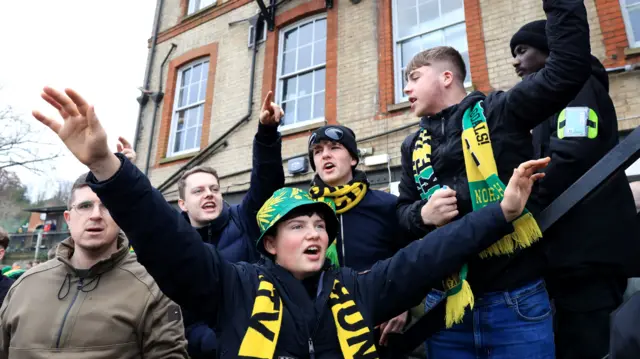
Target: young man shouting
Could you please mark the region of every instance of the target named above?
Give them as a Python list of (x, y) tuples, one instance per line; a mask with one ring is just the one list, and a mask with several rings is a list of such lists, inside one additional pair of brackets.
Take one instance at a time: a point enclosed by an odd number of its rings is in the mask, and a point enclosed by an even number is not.
[(181, 305), (205, 318), (215, 318), (222, 329), (219, 351), (222, 357), (259, 358), (300, 357), (319, 358), (378, 358), (371, 333), (373, 327), (388, 320), (420, 302), (431, 287), (467, 260), (513, 230), (511, 222), (521, 215), (534, 181), (544, 174), (533, 174), (548, 163), (548, 159), (527, 162), (515, 169), (501, 201), (490, 205), (409, 245), (388, 259), (377, 263), (364, 274), (347, 268), (338, 269), (325, 265), (326, 251), (339, 226), (332, 201), (314, 201), (306, 192), (290, 188), (278, 190), (263, 206), (257, 216), (261, 231), (257, 247), (267, 257), (262, 264), (232, 264), (224, 260), (215, 248), (204, 243), (194, 228), (177, 214), (143, 174), (123, 156), (111, 154), (106, 143), (106, 135), (91, 106), (74, 91), (67, 90), (66, 95), (45, 87), (45, 94), (54, 99), (66, 113), (64, 125), (35, 111), (33, 116), (55, 131), (76, 158), (92, 169), (88, 180), (116, 221), (130, 238), (139, 260), (150, 272), (167, 295)]
[[(421, 129), (402, 143), (402, 173), (398, 213), (401, 224), (419, 237), (440, 226), (444, 226), (468, 213), (500, 200), (504, 186), (517, 164), (533, 157), (530, 130), (550, 116), (562, 110), (578, 93), (590, 75), (590, 52), (588, 23), (583, 0), (548, 0), (543, 2), (548, 19), (547, 24), (549, 55), (545, 68), (505, 92), (493, 92), (487, 95), (477, 91), (467, 95), (463, 82), (466, 75), (465, 65), (459, 53), (450, 47), (438, 47), (418, 53), (407, 66), (407, 84), (405, 91), (417, 116), (421, 117)], [(541, 278), (544, 259), (537, 241), (542, 236), (532, 214), (540, 209), (531, 200), (525, 214), (516, 221), (516, 230), (451, 274), (443, 285), (446, 295), (446, 321), (448, 329), (440, 332), (427, 343), (430, 359), (474, 357), (491, 353), (491, 357), (554, 358), (553, 330), (549, 298)]]

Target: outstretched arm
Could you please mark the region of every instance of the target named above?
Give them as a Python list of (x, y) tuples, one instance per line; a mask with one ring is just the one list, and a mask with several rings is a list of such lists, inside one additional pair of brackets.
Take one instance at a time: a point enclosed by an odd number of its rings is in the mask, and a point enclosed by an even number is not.
[(278, 105), (272, 102), (273, 93), (270, 91), (264, 101), (260, 117), (260, 122), (253, 143), (253, 155), (250, 187), (242, 202), (241, 206), (247, 226), (252, 238), (257, 238), (259, 234), (256, 217), (258, 211), (274, 192), (284, 186), (284, 175), (281, 151), (282, 144), (280, 135), (278, 131), (278, 126), (284, 113)]
[(376, 325), (389, 319), (418, 304), (431, 288), (435, 287), (447, 276), (459, 269), (470, 257), (479, 253), (504, 236), (513, 231), (513, 227), (510, 223), (522, 213), (534, 182), (545, 174), (535, 172), (549, 163), (547, 158), (521, 164), (514, 172), (505, 191), (504, 198), (500, 204), (492, 204), (480, 210), (469, 213), (461, 219), (448, 224), (435, 230), (419, 241), (414, 242), (386, 260), (376, 263), (369, 272), (357, 275), (356, 282), (364, 303), (370, 308)]
[(591, 74), (591, 61), (588, 23), (584, 0), (544, 0), (543, 5), (547, 18), (546, 30), (549, 50), (549, 56), (543, 69), (527, 77), (507, 92), (496, 94), (501, 113), (501, 120), (511, 128), (527, 133), (538, 124), (560, 111), (577, 95)]
[(59, 122), (34, 111), (33, 115), (57, 134), (75, 157), (90, 168), (91, 172), (87, 179), (91, 187), (109, 211), (114, 220), (127, 235), (136, 252), (139, 261), (153, 277), (162, 291), (178, 304), (206, 318), (213, 316), (222, 291), (232, 291), (238, 275), (237, 267), (223, 260), (215, 248), (206, 246), (194, 228), (186, 221), (168, 204), (159, 191), (152, 187), (148, 179), (122, 154), (115, 155), (109, 151), (106, 134), (95, 114), (93, 108), (73, 90), (66, 89), (66, 95), (50, 88), (45, 88), (42, 97), (59, 110), (64, 122)]

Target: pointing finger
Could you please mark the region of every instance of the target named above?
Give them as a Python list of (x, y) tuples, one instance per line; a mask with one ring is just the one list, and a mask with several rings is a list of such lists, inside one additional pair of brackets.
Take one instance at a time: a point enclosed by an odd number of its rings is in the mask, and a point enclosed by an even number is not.
[(63, 126), (58, 122), (44, 115), (37, 111), (33, 111), (32, 114), (37, 120), (45, 125), (55, 132), (57, 135)]
[(118, 138), (121, 143), (122, 143), (123, 147), (128, 149), (132, 149), (132, 145), (123, 137), (121, 136)]

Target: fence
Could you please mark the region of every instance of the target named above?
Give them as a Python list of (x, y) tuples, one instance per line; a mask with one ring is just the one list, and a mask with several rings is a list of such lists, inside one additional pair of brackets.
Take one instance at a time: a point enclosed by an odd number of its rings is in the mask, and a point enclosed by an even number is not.
[[(35, 252), (46, 253), (49, 249), (54, 247), (63, 240), (70, 236), (68, 231), (54, 232), (45, 232), (37, 231), (39, 232), (15, 233), (10, 235), (10, 241), (7, 250), (7, 254), (30, 253)], [(40, 243), (40, 247), (36, 249), (38, 242), (38, 236), (41, 232), (42, 236)]]

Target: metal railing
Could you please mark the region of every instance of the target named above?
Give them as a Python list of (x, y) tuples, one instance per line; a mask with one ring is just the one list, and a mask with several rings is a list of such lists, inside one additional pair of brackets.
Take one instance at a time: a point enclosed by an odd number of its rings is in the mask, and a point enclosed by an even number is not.
[(45, 232), (41, 231), (36, 232), (18, 233), (10, 234), (9, 246), (7, 248), (7, 253), (25, 253), (34, 252), (34, 258), (37, 257), (39, 252), (43, 251), (45, 252), (54, 247), (69, 236), (69, 232), (67, 231)]

